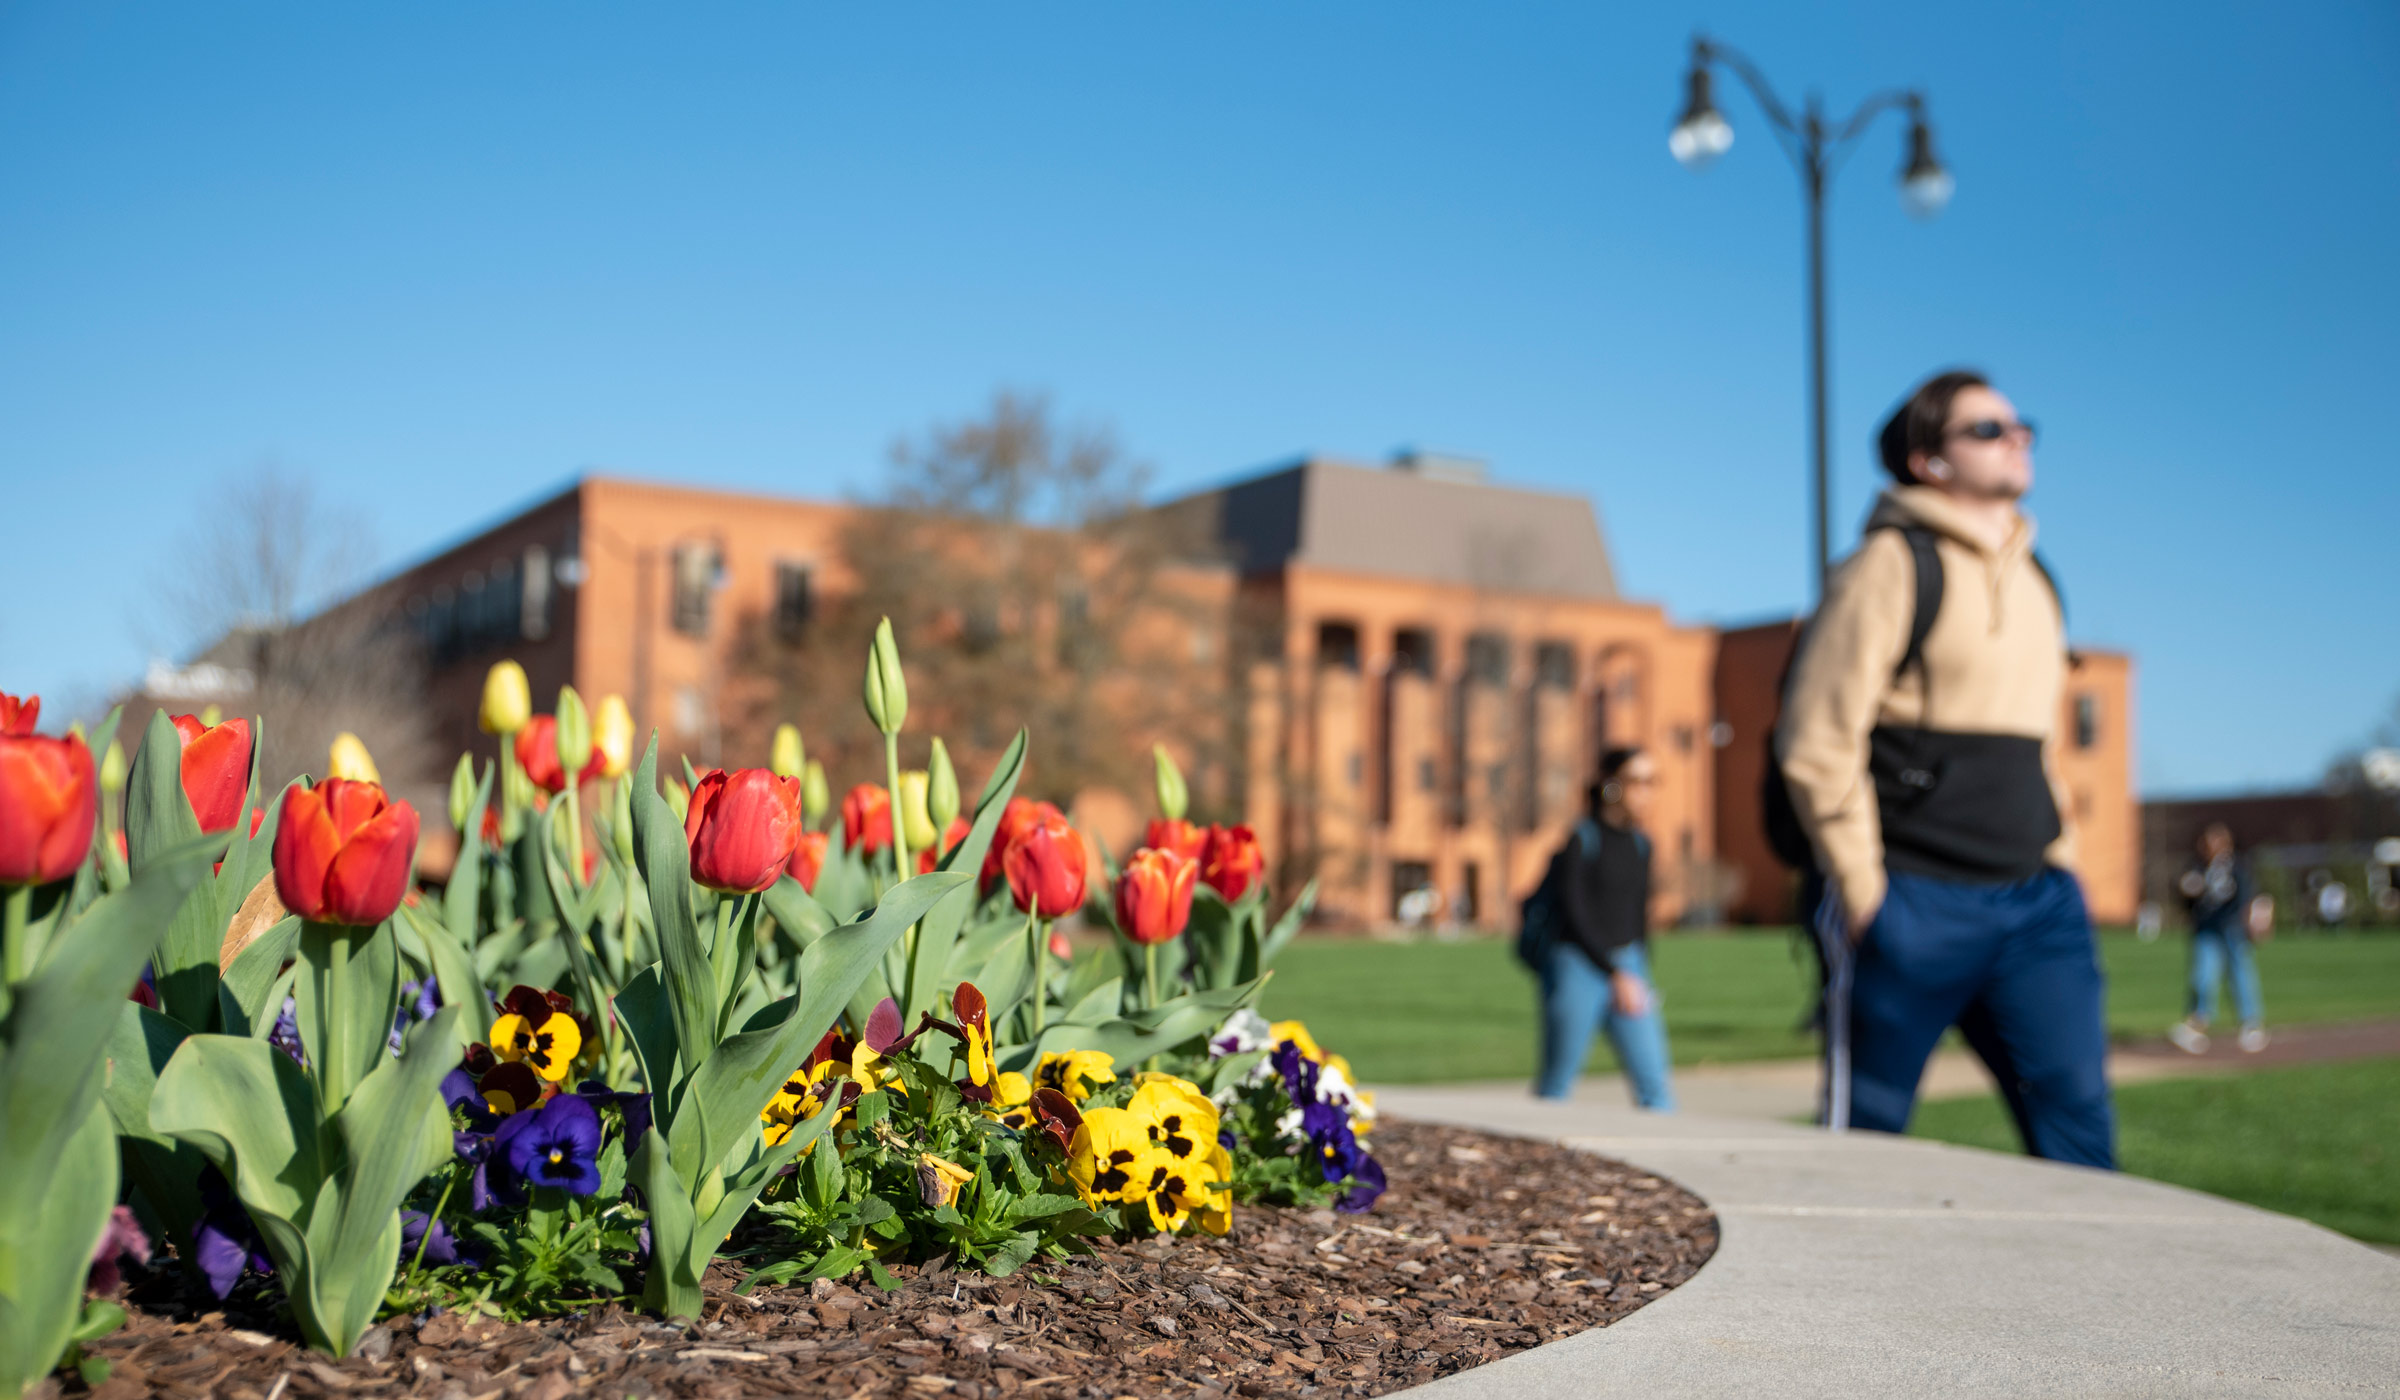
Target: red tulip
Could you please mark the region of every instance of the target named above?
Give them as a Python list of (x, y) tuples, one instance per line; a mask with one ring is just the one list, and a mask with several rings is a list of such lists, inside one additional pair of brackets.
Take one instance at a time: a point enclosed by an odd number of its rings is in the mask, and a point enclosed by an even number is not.
[(309, 789), (295, 784), (286, 793), (272, 852), (277, 892), (287, 909), (311, 921), (362, 926), (378, 925), (391, 916), (405, 893), (419, 830), (418, 815), (408, 802), (391, 800), (381, 785), (336, 778)]
[(551, 793), (563, 792), (565, 785), (565, 773), (558, 756), (556, 719), (552, 714), (533, 715), (517, 733), (514, 740), (517, 761), (529, 779), (537, 786)]
[(930, 849), (918, 853), (918, 873), (931, 873), (936, 867), (940, 859), (947, 856), (969, 833), (971, 826), (964, 817), (954, 817), (942, 835), (937, 849)]
[(1086, 848), (1081, 837), (1053, 807), (1009, 845), (1003, 860), (1004, 871), (1018, 909), (1055, 918), (1072, 912), (1083, 905), (1086, 888)]
[(1198, 868), (1196, 863), (1170, 850), (1147, 847), (1136, 851), (1123, 869), (1116, 888), (1115, 903), (1120, 930), (1134, 942), (1146, 945), (1165, 943), (1181, 935), (1187, 927)]
[(1063, 814), (1052, 804), (1013, 796), (1006, 805), (984, 860), (979, 880), (979, 894), (988, 894), (1004, 876), (1004, 862), (1008, 848), (1026, 831), (1048, 818), (1064, 819)]
[(799, 835), (792, 854), (787, 863), (786, 870), (806, 891), (813, 893), (829, 849), (829, 837), (826, 833), (803, 831)]
[(35, 732), (40, 706), (40, 696), (17, 697), (0, 691), (0, 736), (30, 736)]
[(871, 859), (891, 844), (893, 831), (891, 796), (883, 786), (863, 782), (851, 789), (843, 798), (841, 808), (847, 848)]
[(692, 792), (684, 825), (691, 852), (691, 877), (700, 884), (725, 893), (754, 893), (768, 889), (787, 867), (802, 829), (800, 780), (753, 767), (729, 773), (713, 769), (703, 774)]
[(253, 744), (248, 721), (236, 718), (210, 727), (192, 715), (178, 715), (171, 718), (182, 744), (180, 767), (182, 787), (203, 832), (211, 834), (232, 828), (238, 822), (248, 791)]
[(1200, 878), (1229, 903), (1237, 901), (1261, 879), (1264, 867), (1263, 853), (1252, 830), (1247, 825), (1213, 826), (1209, 830), (1207, 847), (1201, 859)]
[(1144, 842), (1145, 847), (1169, 851), (1186, 860), (1196, 862), (1202, 860), (1208, 836), (1208, 829), (1186, 820), (1158, 818), (1148, 821)]
[[(0, 733), (0, 885), (39, 885), (63, 878), (77, 870), (90, 849), (98, 811), (96, 774), (91, 753), (81, 737), (48, 738), (27, 733)], [(30, 702), (15, 722), (25, 723), (33, 713)]]

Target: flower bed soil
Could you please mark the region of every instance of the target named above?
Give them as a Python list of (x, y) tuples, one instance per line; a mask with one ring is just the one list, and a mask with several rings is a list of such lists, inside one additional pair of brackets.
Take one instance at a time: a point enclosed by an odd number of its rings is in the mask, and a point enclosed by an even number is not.
[(1392, 1187), (1368, 1215), (1241, 1208), (1228, 1238), (1150, 1239), (1067, 1261), (1038, 1260), (1007, 1280), (933, 1266), (906, 1271), (898, 1292), (830, 1283), (733, 1295), (740, 1273), (721, 1261), (711, 1275), (705, 1319), (682, 1330), (612, 1306), (579, 1317), (519, 1325), (455, 1314), (390, 1322), (371, 1330), (356, 1356), (337, 1363), (307, 1351), (267, 1311), (190, 1315), (164, 1276), (135, 1291), (130, 1324), (92, 1349), (115, 1364), (101, 1400), (150, 1395), (272, 1400), (412, 1395), (450, 1400), (562, 1400), (571, 1395), (894, 1397), (1071, 1397), (1265, 1395), (1371, 1396), (1401, 1389), (1619, 1319), (1689, 1278), (1716, 1249), (1717, 1221), (1703, 1202), (1678, 1186), (1615, 1162), (1543, 1143), (1387, 1120), (1373, 1137)]

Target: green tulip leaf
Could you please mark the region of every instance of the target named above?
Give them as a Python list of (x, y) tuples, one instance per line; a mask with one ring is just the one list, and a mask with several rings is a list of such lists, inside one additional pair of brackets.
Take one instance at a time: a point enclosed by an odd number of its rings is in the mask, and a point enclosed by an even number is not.
[(109, 1114), (95, 1103), (87, 1106), (62, 1136), (41, 1196), (33, 1209), (0, 1211), (0, 1395), (28, 1390), (57, 1364), (77, 1329), (91, 1255), (108, 1222), (118, 1191), (118, 1145)]
[[(959, 933), (976, 906), (977, 894), (971, 885), (936, 906), (920, 924), (912, 982), (902, 1000), (904, 1013), (912, 1016), (924, 1010), (940, 1011), (947, 1003), (947, 990), (955, 985), (955, 978), (945, 978)], [(940, 862), (937, 869), (979, 875), (988, 849), (1023, 770), (1027, 746), (1027, 733), (1020, 729), (995, 767), (978, 800), (975, 817), (967, 835)]]
[(701, 939), (690, 896), (689, 853), (683, 827), (656, 788), (657, 742), (654, 734), (635, 775), (632, 804), (637, 864), (650, 891), (653, 924), (660, 947), (663, 978), (686, 1064), (700, 1060), (715, 1042), (719, 1008), (714, 973)]
[(302, 922), (297, 916), (287, 916), (263, 931), (246, 946), (223, 973), (219, 984), (220, 1024), (225, 1034), (246, 1035), (263, 1020), (271, 1023), (280, 1012), (280, 999), (269, 1000), (285, 964), (296, 956)]

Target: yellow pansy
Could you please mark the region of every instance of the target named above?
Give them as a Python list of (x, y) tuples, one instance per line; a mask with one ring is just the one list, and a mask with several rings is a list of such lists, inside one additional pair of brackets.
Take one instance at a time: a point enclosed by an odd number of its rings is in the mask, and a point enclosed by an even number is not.
[(1325, 1055), (1308, 1031), (1304, 1023), (1298, 1020), (1287, 1020), (1274, 1023), (1270, 1028), (1270, 1043), (1278, 1045), (1286, 1041), (1291, 1041), (1296, 1045), (1304, 1058), (1321, 1064), (1325, 1062)]
[(1096, 1108), (1085, 1114), (1069, 1148), (1067, 1168), (1069, 1177), (1086, 1205), (1113, 1201), (1134, 1202), (1142, 1200), (1150, 1183), (1155, 1152), (1150, 1141), (1147, 1123), (1121, 1108)]
[(1073, 1102), (1080, 1104), (1098, 1087), (1115, 1082), (1112, 1056), (1105, 1052), (1079, 1051), (1044, 1053), (1037, 1067), (1034, 1078), (1036, 1086), (1051, 1088), (1063, 1093)]
[(1193, 1085), (1174, 1076), (1159, 1075), (1146, 1078), (1128, 1105), (1129, 1111), (1145, 1121), (1152, 1143), (1181, 1166), (1202, 1164), (1216, 1144), (1220, 1117), (1213, 1103)]
[(562, 1083), (571, 1063), (582, 1049), (581, 1030), (572, 1016), (554, 1010), (537, 1024), (514, 1012), (503, 1013), (492, 1025), (488, 1042), (495, 1056), (503, 1061), (525, 1063), (545, 1079)]

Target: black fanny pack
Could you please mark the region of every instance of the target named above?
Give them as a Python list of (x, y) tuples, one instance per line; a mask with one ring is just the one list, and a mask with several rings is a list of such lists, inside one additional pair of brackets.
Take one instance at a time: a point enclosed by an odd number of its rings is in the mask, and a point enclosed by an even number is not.
[(2043, 766), (2041, 740), (2017, 735), (1950, 732), (1898, 726), (1878, 726), (1871, 732), (1869, 769), (1876, 791), (1888, 869), (1966, 882), (2005, 883), (2030, 878), (2044, 870), (2046, 849), (2062, 832), (2061, 820)]

